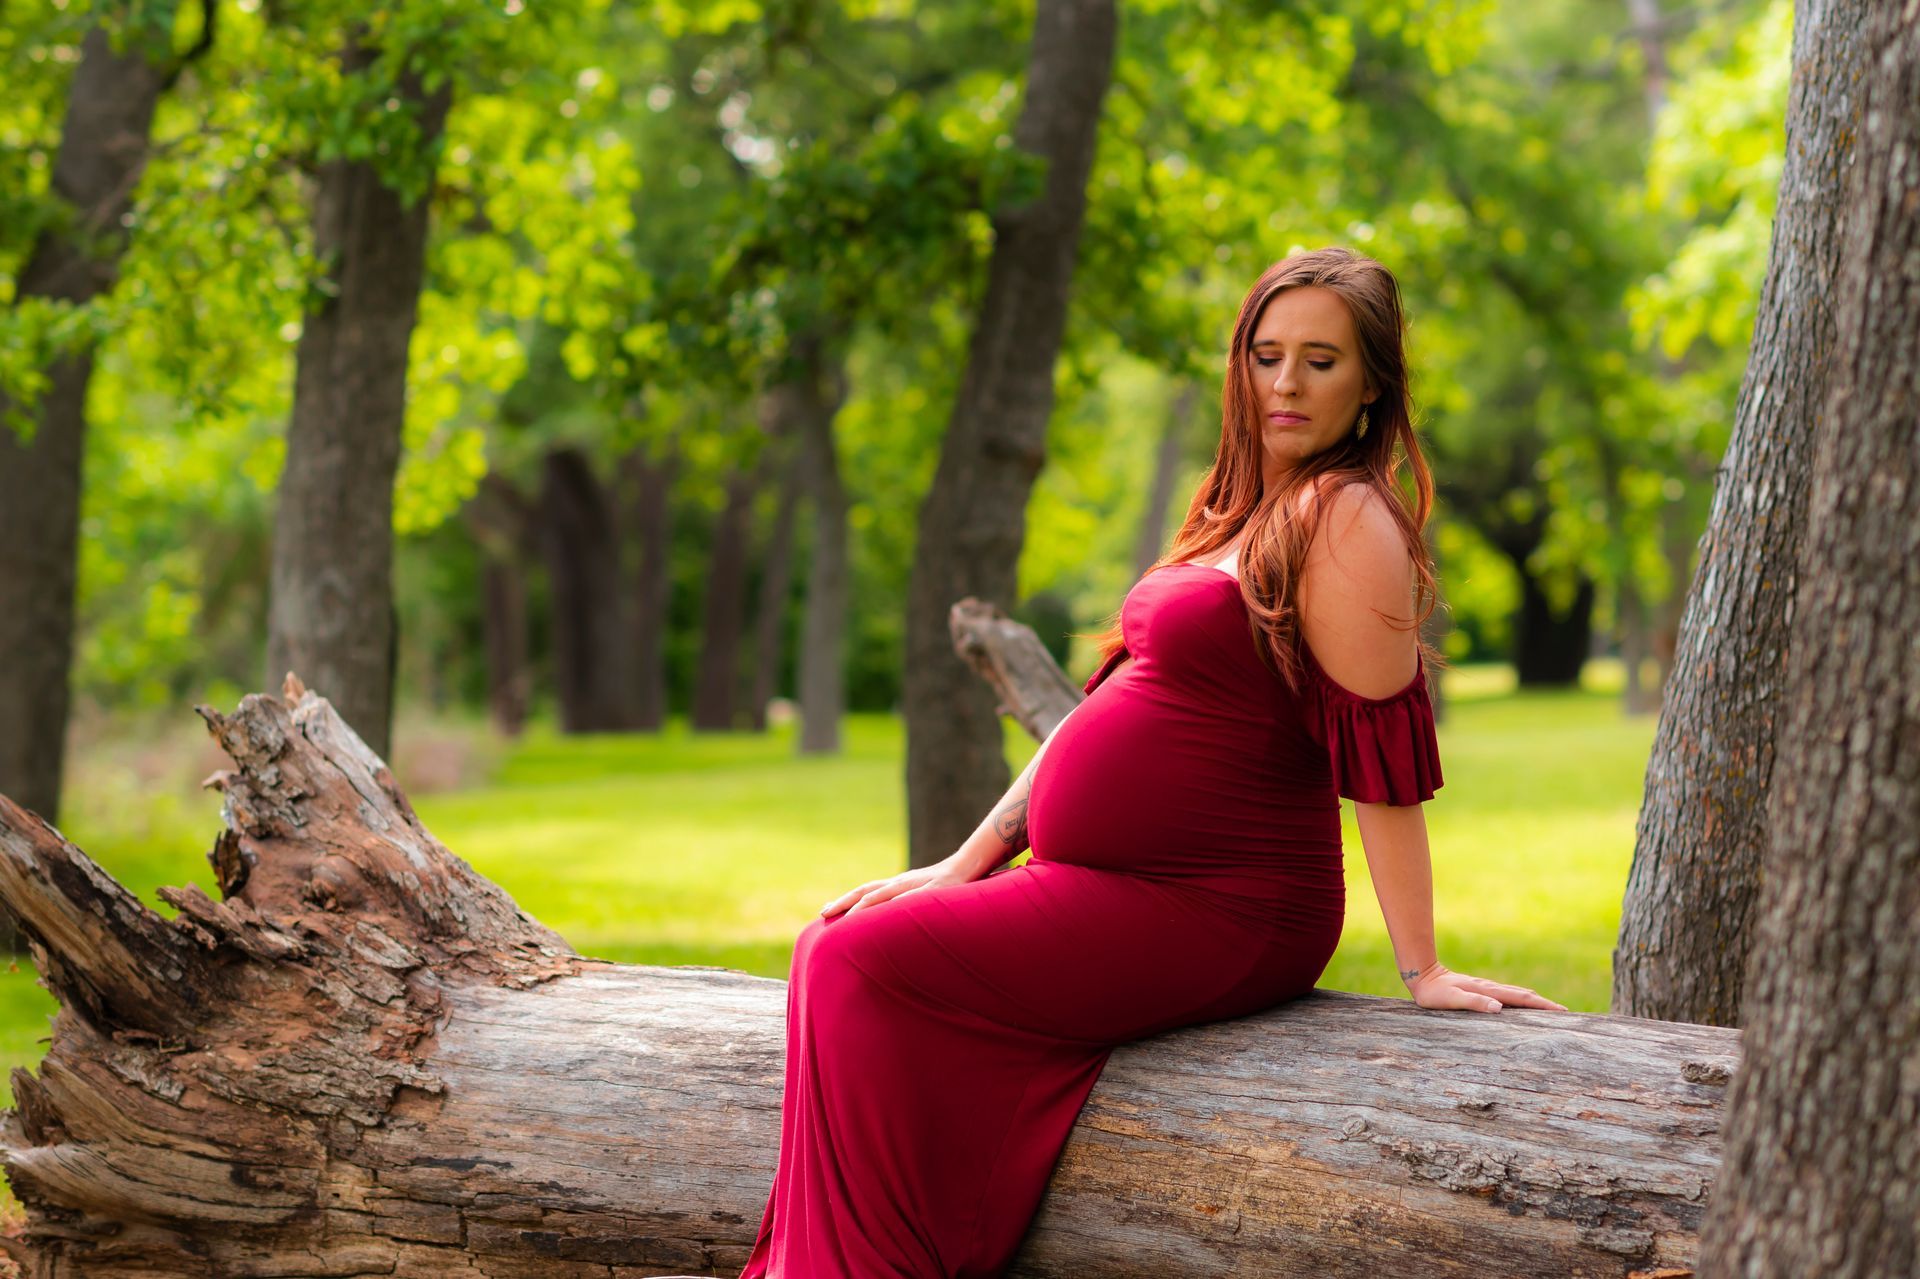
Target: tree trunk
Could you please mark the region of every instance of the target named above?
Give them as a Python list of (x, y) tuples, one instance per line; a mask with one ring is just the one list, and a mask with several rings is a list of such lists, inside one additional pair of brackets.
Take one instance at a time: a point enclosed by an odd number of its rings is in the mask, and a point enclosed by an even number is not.
[(793, 536), (803, 481), (795, 443), (784, 434), (777, 434), (767, 447), (774, 451), (781, 480), (776, 510), (763, 547), (761, 583), (755, 618), (755, 642), (750, 668), (749, 719), (754, 732), (766, 730), (768, 705), (778, 690), (783, 661), (788, 597), (792, 586)]
[[(94, 356), (89, 345), (58, 358), (44, 371), (48, 382), (30, 413), (34, 436), (24, 442), (0, 420), (0, 792), (57, 821), (70, 693), (86, 397)], [(96, 26), (86, 34), (73, 76), (51, 181), (51, 193), (70, 210), (70, 220), (52, 223), (39, 233), (15, 282), (16, 299), (40, 298), (81, 305), (112, 287), (128, 238), (122, 223), (147, 159), (152, 116), (169, 73), (170, 8), (163, 19), (129, 31), (126, 51), (115, 54), (105, 30)], [(0, 397), (1, 420), (11, 406)]]
[(1850, 98), (1865, 103), (1853, 166), (1825, 413), (1817, 430), (1774, 787), (1769, 797), (1769, 839), (1747, 990), (1751, 1063), (1729, 1097), (1727, 1175), (1707, 1221), (1708, 1275), (1818, 1274), (1827, 1279), (1920, 1274), (1920, 887), (1920, 578), (1920, 343), (1920, 8), (1878, 5), (1860, 39), (1865, 79), (1850, 86)]
[(787, 417), (797, 435), (799, 461), (813, 510), (812, 556), (808, 571), (797, 680), (801, 726), (798, 747), (801, 754), (838, 754), (841, 745), (840, 722), (845, 710), (845, 641), (851, 597), (851, 569), (848, 522), (849, 501), (841, 475), (833, 425), (846, 391), (842, 356), (828, 354), (828, 340), (810, 336), (793, 344), (794, 374), (780, 389), (788, 398)]
[(1721, 1025), (1741, 1025), (1743, 988), (1785, 670), (1813, 435), (1825, 406), (1839, 245), (1836, 222), (1860, 117), (1858, 88), (1866, 72), (1861, 34), (1873, 5), (1857, 0), (1796, 7), (1785, 161), (1766, 277), (1759, 302), (1753, 344), (1695, 573), (1686, 597), (1676, 655), (1651, 755), (1614, 962), (1613, 1009), (1627, 1014)]
[(652, 460), (645, 449), (635, 449), (622, 460), (623, 481), (629, 492), (628, 521), (640, 543), (629, 595), (632, 603), (631, 645), (635, 699), (631, 728), (658, 732), (667, 721), (666, 648), (667, 624), (672, 592), (671, 557), (672, 510), (670, 496), (680, 468), (678, 442), (669, 439), (659, 460)]
[(954, 657), (947, 635), (948, 608), (970, 594), (1009, 607), (1015, 600), (1028, 497), (1045, 457), (1046, 430), (1054, 399), (1054, 367), (1064, 325), (1101, 105), (1111, 74), (1117, 22), (1113, 0), (1040, 0), (1034, 25), (1028, 86), (1013, 141), (1048, 162), (1044, 191), (1034, 203), (999, 211), (985, 297), (975, 322), (969, 356), (930, 490), (921, 508), (909, 594), (904, 682), (910, 863), (921, 867), (943, 858), (967, 838), (1009, 783), (1000, 724), (992, 698)]
[[(333, 261), (324, 303), (305, 318), (296, 350), (294, 402), (275, 520), (267, 658), (270, 679), (293, 670), (333, 700), (347, 720), (383, 755), (389, 748), (393, 707), (392, 501), (405, 411), (409, 348), (424, 271), (430, 200), (423, 194), (408, 206), (366, 161), (339, 159), (320, 165), (313, 217), (315, 252)], [(427, 95), (416, 73), (406, 73), (398, 87), (430, 151), (442, 132), (451, 96), (447, 86)], [(342, 56), (343, 72), (353, 76), (370, 66), (378, 51), (354, 40)]]
[[(580, 956), (430, 836), (381, 764), (322, 699), (290, 685), (287, 699), (250, 695), (233, 716), (201, 711), (237, 767), (218, 776), (229, 826), (212, 853), (223, 902), (190, 887), (160, 889), (176, 919), (148, 910), (51, 828), (0, 799), (0, 897), (18, 910), (43, 979), (62, 1004), (39, 1075), (14, 1071), (15, 1108), (0, 1124), (0, 1155), (27, 1216), (22, 1235), (0, 1240), (32, 1279), (99, 1276), (496, 1275), (636, 1279), (665, 1269), (737, 1274), (756, 1232), (778, 1150), (785, 984), (718, 970), (630, 967)], [(1270, 1275), (1626, 1274), (1635, 1267), (1689, 1265), (1716, 1167), (1721, 1093), (1739, 1061), (1736, 1031), (1514, 1009), (1494, 1018), (1418, 1010), (1408, 1001), (1318, 992), (1256, 1016), (1179, 1031), (1116, 1049), (1073, 1132), (1012, 1274), (1019, 1276)]]
[(1153, 476), (1137, 536), (1134, 554), (1134, 576), (1136, 580), (1147, 572), (1166, 550), (1168, 510), (1172, 502), (1183, 452), (1184, 437), (1191, 423), (1198, 398), (1198, 385), (1184, 378), (1174, 391), (1156, 450)]
[(483, 624), (488, 680), (488, 705), (493, 722), (501, 733), (516, 738), (524, 728), (531, 697), (531, 681), (527, 650), (527, 608), (524, 569), (517, 557), (487, 556), (482, 565)]
[(463, 511), (464, 520), (481, 556), (483, 632), (490, 716), (498, 730), (509, 737), (520, 735), (531, 705), (532, 674), (528, 650), (527, 561), (538, 554), (540, 531), (534, 505), (497, 471), (482, 478), (479, 490)]
[(703, 602), (702, 639), (690, 717), (692, 728), (707, 731), (731, 731), (735, 729), (736, 694), (739, 686), (741, 645), (744, 635), (749, 550), (753, 504), (763, 480), (764, 469), (758, 462), (753, 469), (735, 470), (725, 481), (725, 501), (717, 523), (705, 578), (706, 594)]
[(635, 727), (635, 690), (620, 561), (620, 522), (613, 502), (582, 451), (567, 447), (549, 450), (544, 459), (541, 504), (541, 521), (551, 597), (554, 675), (564, 732), (575, 733), (623, 731)]
[(1515, 634), (1515, 660), (1519, 685), (1524, 688), (1576, 686), (1591, 646), (1595, 584), (1583, 574), (1579, 576), (1573, 601), (1564, 612), (1554, 608), (1539, 577), (1528, 569), (1523, 559), (1513, 560), (1520, 579), (1521, 599)]

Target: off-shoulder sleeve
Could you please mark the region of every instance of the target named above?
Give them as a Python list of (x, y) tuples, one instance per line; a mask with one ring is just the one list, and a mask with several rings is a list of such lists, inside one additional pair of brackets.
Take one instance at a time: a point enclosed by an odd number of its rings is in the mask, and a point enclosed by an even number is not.
[(1130, 655), (1128, 649), (1123, 645), (1110, 655), (1087, 681), (1083, 687), (1083, 693), (1089, 695)]
[(1434, 721), (1423, 658), (1408, 686), (1387, 698), (1366, 698), (1332, 681), (1303, 643), (1310, 715), (1318, 718), (1317, 733), (1327, 748), (1336, 793), (1359, 802), (1408, 806), (1429, 800), (1443, 783)]

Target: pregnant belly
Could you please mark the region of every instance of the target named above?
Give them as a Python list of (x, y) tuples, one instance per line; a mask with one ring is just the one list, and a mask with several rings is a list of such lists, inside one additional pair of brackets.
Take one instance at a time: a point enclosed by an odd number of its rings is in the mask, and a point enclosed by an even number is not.
[(1209, 714), (1110, 679), (1064, 721), (1045, 750), (1033, 779), (1029, 805), (1029, 834), (1035, 858), (1113, 869), (1187, 876), (1270, 872), (1286, 865), (1319, 876), (1340, 877), (1339, 808), (1326, 779), (1276, 754), (1274, 724), (1223, 713)]

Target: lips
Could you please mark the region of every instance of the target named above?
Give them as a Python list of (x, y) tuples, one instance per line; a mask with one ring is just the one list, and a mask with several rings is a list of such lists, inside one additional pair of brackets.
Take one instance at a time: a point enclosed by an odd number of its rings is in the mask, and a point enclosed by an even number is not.
[(1286, 411), (1277, 411), (1269, 414), (1269, 419), (1277, 423), (1287, 424), (1301, 422), (1309, 420), (1303, 415)]

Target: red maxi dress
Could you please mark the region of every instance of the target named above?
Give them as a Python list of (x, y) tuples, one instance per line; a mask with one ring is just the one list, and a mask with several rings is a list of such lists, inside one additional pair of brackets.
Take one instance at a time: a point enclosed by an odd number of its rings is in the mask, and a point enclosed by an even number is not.
[(1310, 655), (1299, 695), (1261, 662), (1235, 577), (1208, 565), (1178, 564), (1148, 572), (1126, 597), (1121, 617), (1124, 646), (1087, 683), (1088, 698), (1057, 729), (1032, 779), (1028, 819), (1032, 859), (967, 884), (919, 890), (856, 913), (807, 923), (792, 958), (780, 1159), (745, 1279), (967, 1278), (1001, 1274), (1023, 1239), (1077, 1115), (1115, 1045), (1185, 1025), (1246, 1015), (1310, 991), (1332, 955), (1342, 928), (1345, 899), (1338, 797), (1406, 805), (1429, 799), (1442, 780), (1424, 670), (1394, 696), (1367, 699), (1333, 683)]

